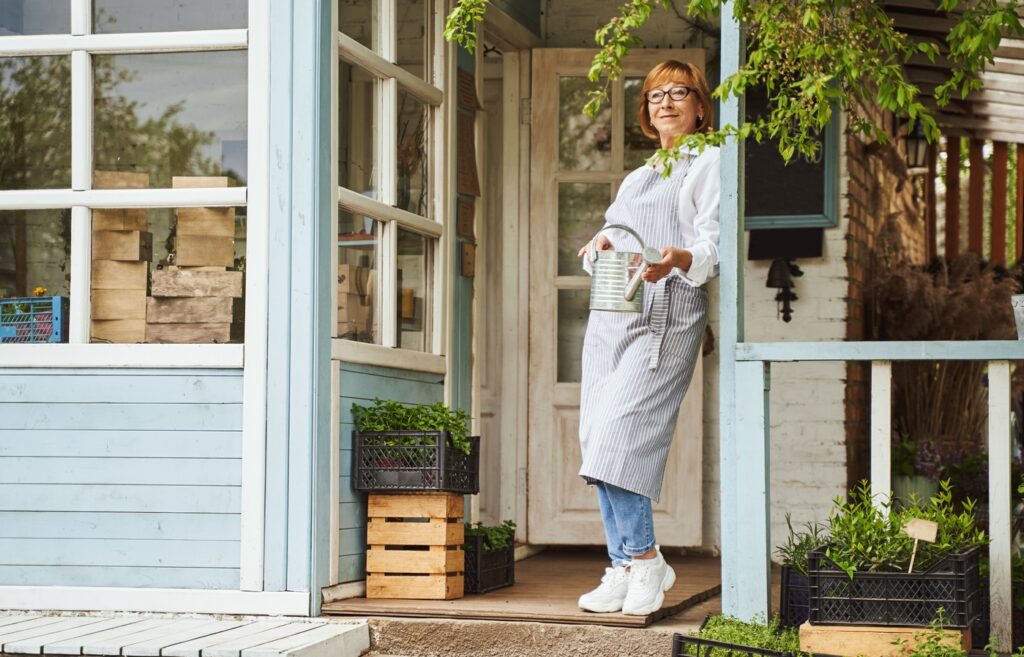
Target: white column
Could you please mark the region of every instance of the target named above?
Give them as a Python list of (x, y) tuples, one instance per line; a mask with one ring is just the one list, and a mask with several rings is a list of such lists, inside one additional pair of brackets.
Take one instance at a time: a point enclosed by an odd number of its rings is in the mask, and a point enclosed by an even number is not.
[(1010, 435), (1010, 370), (1008, 361), (990, 361), (988, 369), (989, 395), (988, 403), (989, 505), (989, 534), (991, 541), (989, 548), (990, 568), (990, 641), (994, 641), (1001, 652), (1010, 652), (1012, 643), (1011, 572), (1011, 548)]
[(876, 506), (880, 506), (891, 496), (891, 361), (871, 361), (871, 416), (870, 420), (871, 452), (870, 474), (872, 491)]

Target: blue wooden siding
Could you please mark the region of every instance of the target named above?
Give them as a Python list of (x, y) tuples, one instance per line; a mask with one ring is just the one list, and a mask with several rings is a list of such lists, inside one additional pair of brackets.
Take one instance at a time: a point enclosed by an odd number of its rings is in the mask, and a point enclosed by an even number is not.
[(235, 589), (239, 586), (242, 383), (241, 370), (116, 370), (11, 369), (0, 371), (0, 585), (151, 587)]
[(366, 496), (354, 490), (352, 483), (352, 433), (354, 429), (351, 410), (352, 403), (366, 405), (376, 398), (395, 400), (407, 404), (426, 404), (443, 401), (444, 389), (442, 375), (417, 373), (393, 369), (342, 363), (340, 377), (340, 499), (339, 582), (357, 581), (365, 578), (366, 522)]

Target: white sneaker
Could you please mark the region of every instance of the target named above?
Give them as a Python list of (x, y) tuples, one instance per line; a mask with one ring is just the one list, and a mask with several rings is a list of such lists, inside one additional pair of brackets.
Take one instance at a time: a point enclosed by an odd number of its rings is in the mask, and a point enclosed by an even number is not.
[(674, 571), (665, 561), (656, 545), (656, 557), (651, 559), (635, 559), (631, 561), (628, 577), (628, 592), (622, 603), (622, 613), (629, 615), (647, 615), (660, 609), (664, 602), (664, 594), (674, 585), (676, 578)]
[(627, 595), (629, 579), (629, 574), (625, 566), (619, 566), (612, 568), (606, 568), (600, 585), (595, 589), (579, 597), (578, 606), (587, 611), (603, 613), (615, 612), (620, 610)]

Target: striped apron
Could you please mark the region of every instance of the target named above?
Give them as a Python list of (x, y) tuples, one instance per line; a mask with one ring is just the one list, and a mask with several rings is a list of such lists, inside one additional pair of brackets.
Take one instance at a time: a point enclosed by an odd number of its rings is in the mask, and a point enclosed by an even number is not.
[[(707, 286), (691, 287), (676, 270), (655, 284), (645, 283), (645, 308), (643, 314), (591, 310), (583, 344), (580, 417), (581, 476), (591, 484), (596, 479), (659, 501), (669, 449), (681, 404), (693, 374), (707, 320), (708, 300)], [(628, 225), (640, 234), (646, 246), (658, 248), (666, 246), (687, 247), (678, 220), (679, 194), (683, 179), (695, 155), (676, 161), (668, 178), (649, 166), (643, 167), (638, 179), (625, 186), (605, 214), (606, 222)], [(639, 251), (639, 245), (626, 233), (610, 234), (618, 250)]]

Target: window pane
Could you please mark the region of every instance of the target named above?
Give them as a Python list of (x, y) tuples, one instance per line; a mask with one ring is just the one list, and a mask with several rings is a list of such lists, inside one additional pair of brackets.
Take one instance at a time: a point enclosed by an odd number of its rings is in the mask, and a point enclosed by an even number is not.
[(69, 188), (71, 156), (70, 143), (70, 57), (28, 57), (0, 58), (0, 189), (15, 190), (38, 188)]
[(429, 121), (428, 106), (403, 90), (399, 90), (398, 99), (397, 129), (398, 139), (397, 167), (398, 171), (397, 184), (396, 206), (422, 216), (428, 216), (429, 176), (428, 178), (427, 135)]
[[(246, 244), (246, 208), (193, 207), (172, 209), (93, 209), (92, 214), (92, 311), (91, 338), (93, 342), (134, 343), (138, 342), (197, 344), (242, 342), (244, 337), (244, 279)], [(185, 181), (178, 179), (179, 185), (205, 183), (209, 180)], [(114, 171), (103, 176), (139, 176)]]
[(626, 78), (624, 82), (625, 139), (624, 152), (624, 169), (630, 171), (639, 167), (644, 164), (647, 158), (651, 156), (658, 145), (642, 133), (637, 118), (638, 107), (643, 87), (643, 78)]
[(429, 351), (429, 327), (431, 311), (432, 287), (431, 283), (432, 269), (431, 255), (434, 241), (414, 233), (399, 229), (398, 236), (398, 281), (397, 318), (399, 329), (399, 347), (421, 351)]
[(562, 289), (558, 291), (557, 342), (557, 382), (581, 382), (581, 362), (583, 341), (589, 312), (589, 290)]
[(378, 52), (379, 46), (376, 36), (379, 13), (378, 0), (339, 0), (338, 8), (339, 30), (359, 43)]
[(429, 58), (427, 50), (428, 42), (426, 36), (427, 16), (428, 3), (424, 0), (396, 0), (397, 64), (418, 77), (428, 80), (428, 72), (427, 65)]
[(70, 32), (70, 0), (0, 0), (0, 36), (48, 34), (66, 34)]
[(379, 260), (381, 252), (378, 248), (382, 224), (367, 217), (353, 214), (343, 209), (339, 209), (338, 258), (339, 266), (337, 280), (338, 317), (337, 336), (341, 338), (376, 344), (380, 344), (379, 317)]
[(0, 211), (0, 297), (30, 297), (37, 288), (46, 289), (43, 294), (67, 296), (69, 291), (70, 255), (70, 210)]
[(247, 144), (246, 51), (225, 51), (164, 54), (93, 56), (95, 83), (95, 132), (94, 161), (98, 170), (148, 173), (150, 187), (161, 188), (171, 187), (173, 176), (228, 176), (230, 186), (245, 185)]
[(583, 108), (587, 101), (587, 92), (594, 86), (584, 77), (561, 77), (559, 82), (560, 86), (559, 109), (559, 165), (562, 170), (610, 170), (612, 132), (610, 103), (604, 103), (598, 116), (592, 119), (583, 114)]
[(339, 185), (373, 198), (379, 198), (377, 183), (377, 172), (374, 161), (375, 139), (377, 122), (375, 116), (377, 85), (376, 79), (363, 69), (351, 66), (343, 61), (339, 63), (340, 100), (339, 105)]
[(99, 33), (155, 32), (239, 28), (247, 27), (248, 0), (219, 0), (212, 2), (200, 0), (93, 0), (94, 32)]
[(576, 257), (580, 247), (594, 236), (597, 231), (604, 225), (604, 214), (611, 201), (610, 186), (606, 183), (559, 183), (558, 191), (558, 276), (573, 276), (584, 275), (580, 258)]

